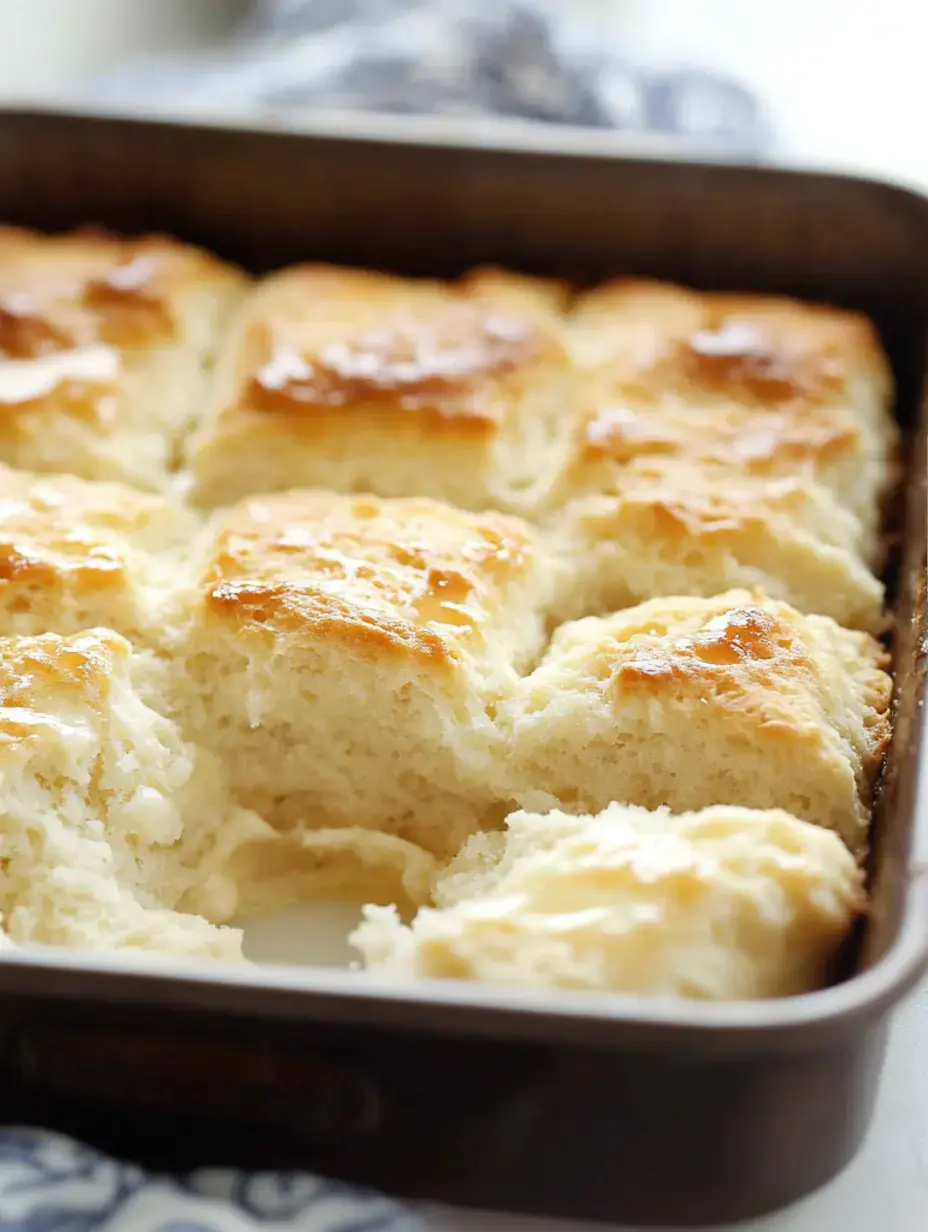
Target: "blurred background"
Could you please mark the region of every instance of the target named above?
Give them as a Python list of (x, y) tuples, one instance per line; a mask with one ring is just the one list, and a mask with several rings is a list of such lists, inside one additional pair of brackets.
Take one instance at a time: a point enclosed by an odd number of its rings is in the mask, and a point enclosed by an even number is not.
[[(445, 104), (474, 65), (461, 62), (465, 35), (496, 26), (496, 56), (483, 75), (513, 114), (587, 122), (590, 99), (564, 103), (578, 79), (563, 85), (571, 55), (595, 84), (594, 106), (612, 115), (617, 129), (641, 128), (640, 73), (652, 74), (650, 129), (654, 116), (698, 144), (718, 137), (746, 149), (764, 148), (792, 160), (821, 162), (928, 183), (928, 144), (921, 139), (921, 58), (928, 12), (910, 0), (885, 0), (879, 5), (831, 0), (779, 0), (778, 4), (724, 0), (438, 0), (430, 4), (363, 0), (0, 0), (0, 99), (104, 98), (135, 106), (196, 110), (208, 105), (271, 110), (345, 104), (348, 81), (354, 106), (363, 94), (379, 109), (390, 109), (389, 92), (416, 95), (408, 88), (415, 75), (402, 53), (425, 60), (432, 82), (414, 81), (425, 112), (455, 111)], [(367, 77), (345, 76), (346, 59), (367, 56)], [(758, 112), (745, 112), (744, 98), (729, 91), (741, 86)], [(421, 19), (424, 8), (436, 19), (427, 30)], [(437, 101), (436, 75), (446, 98)], [(591, 48), (598, 68), (589, 72)]]

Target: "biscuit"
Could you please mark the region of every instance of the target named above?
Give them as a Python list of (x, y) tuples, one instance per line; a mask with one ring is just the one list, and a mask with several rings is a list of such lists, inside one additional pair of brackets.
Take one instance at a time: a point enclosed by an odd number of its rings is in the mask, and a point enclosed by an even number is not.
[(499, 736), (492, 717), (499, 698), (509, 694), (544, 646), (544, 615), (552, 570), (529, 525), (503, 515), (466, 513), (429, 500), (398, 501), (307, 491), (257, 497), (216, 515), (198, 552), (195, 584), (177, 597), (176, 710), (186, 734), (221, 756), (240, 802), (291, 833), (334, 830), (342, 848), (351, 829), (364, 851), (353, 862), (421, 868), (421, 850), (447, 860), (468, 834), (501, 816), (495, 785)]
[(585, 619), (559, 627), (543, 660), (500, 707), (497, 715), (511, 742), (509, 766), (520, 804), (543, 798), (571, 811), (596, 813), (615, 801), (682, 812), (720, 804), (783, 809), (798, 817), (837, 831), (856, 855), (866, 849), (872, 785), (889, 737), (891, 680), (884, 670), (885, 652), (868, 634), (845, 630), (824, 616), (802, 616), (791, 607), (742, 590), (710, 599), (660, 598), (607, 617)]
[(879, 558), (880, 510), (894, 471), (897, 431), (891, 412), (893, 378), (872, 325), (858, 314), (771, 297), (699, 294), (666, 284), (633, 281), (605, 284), (579, 299), (570, 316), (572, 352), (587, 375), (577, 386), (571, 410), (575, 423), (567, 461), (552, 498), (562, 503), (583, 492), (612, 490), (617, 473), (633, 459), (684, 458), (720, 475), (787, 475), (813, 478), (830, 488), (840, 503), (858, 515), (866, 533), (868, 559)]
[(830, 616), (845, 626), (879, 632), (884, 628), (883, 587), (862, 561), (863, 533), (856, 515), (840, 507), (827, 489), (809, 480), (749, 476), (720, 480), (675, 459), (662, 459), (625, 467), (614, 493), (577, 498), (550, 519), (550, 545), (564, 572), (554, 611), (559, 621), (606, 613), (656, 597), (672, 595), (711, 597), (731, 589), (760, 587), (773, 598), (784, 600), (802, 611)]
[[(183, 742), (174, 726), (142, 702), (133, 679), (133, 669), (145, 670), (125, 640), (106, 629), (64, 638), (54, 635), (0, 639), (0, 788), (4, 821), (0, 838), (0, 916), (3, 930), (13, 943), (37, 942), (97, 949), (145, 949), (177, 954), (229, 958), (240, 956), (240, 934), (173, 911), (200, 867), (208, 866), (214, 838), (207, 832), (185, 834), (185, 816), (222, 830), (221, 799), (209, 766), (198, 766), (195, 752)], [(233, 830), (239, 822), (233, 809), (228, 817)]]
[(514, 986), (634, 993), (718, 1000), (783, 997), (812, 990), (827, 982), (841, 942), (864, 901), (862, 873), (837, 836), (780, 812), (718, 807), (678, 816), (613, 804), (596, 816), (513, 814), (505, 834), (475, 835), (438, 881), (436, 908), (422, 908), (410, 926), (404, 926), (391, 908), (370, 908), (352, 939), (372, 969), (405, 979), (451, 978)]
[(431, 496), (471, 510), (494, 507), (518, 512), (531, 505), (563, 466), (564, 409), (572, 368), (565, 346), (560, 309), (567, 294), (559, 285), (489, 270), (476, 271), (455, 284), (399, 278), (365, 271), (313, 265), (290, 268), (261, 281), (243, 304), (221, 352), (204, 418), (187, 446), (194, 502), (210, 508), (255, 492), (321, 486), (342, 492), (368, 491), (386, 497)]
[(174, 465), (177, 445), (201, 399), (206, 372), (225, 316), (244, 288), (244, 276), (207, 253), (160, 236), (124, 240), (86, 231), (52, 237), (14, 227), (0, 229), (0, 458), (15, 466), (42, 472), (68, 472), (90, 479), (116, 479), (150, 489), (163, 488)]
[[(854, 314), (772, 298), (706, 295), (652, 282), (610, 283), (578, 298), (566, 284), (485, 267), (449, 283), (311, 264), (256, 281), (202, 251), (157, 236), (128, 241), (86, 232), (52, 237), (6, 227), (0, 230), (0, 776), (6, 821), (0, 839), (0, 940), (240, 958), (242, 938), (228, 922), (305, 897), (347, 897), (421, 911), (410, 931), (374, 908), (357, 937), (371, 964), (399, 973), (716, 997), (781, 995), (814, 986), (858, 905), (873, 782), (888, 736), (890, 683), (874, 633), (883, 630), (880, 507), (891, 485), (897, 444), (889, 369), (872, 327)], [(564, 812), (509, 818), (514, 806)], [(641, 862), (670, 861), (650, 883)]]
[(135, 642), (153, 646), (161, 640), (161, 612), (169, 590), (177, 581), (177, 560), (197, 531), (198, 521), (175, 503), (122, 484), (86, 481), (72, 476), (37, 475), (0, 466), (0, 635), (29, 635), (53, 631), (63, 635), (98, 626), (109, 626)]

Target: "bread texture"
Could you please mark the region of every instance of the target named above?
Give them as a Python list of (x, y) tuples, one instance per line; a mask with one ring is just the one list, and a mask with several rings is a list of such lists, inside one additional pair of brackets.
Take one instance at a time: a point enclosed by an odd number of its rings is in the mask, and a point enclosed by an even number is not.
[[(207, 866), (224, 819), (237, 826), (234, 808), (225, 817), (218, 812), (226, 804), (211, 772), (171, 724), (141, 701), (132, 673), (146, 671), (125, 640), (108, 630), (97, 630), (65, 638), (55, 635), (0, 639), (0, 785), (4, 822), (0, 836), (0, 914), (4, 931), (13, 943), (37, 942), (94, 949), (154, 950), (175, 955), (233, 958), (240, 955), (240, 934), (173, 910), (194, 879), (194, 870)], [(196, 819), (192, 829), (185, 833), (185, 818)]]
[(446, 978), (525, 987), (619, 992), (716, 1000), (783, 997), (808, 991), (824, 983), (847, 930), (864, 903), (862, 874), (838, 837), (780, 812), (718, 807), (678, 816), (614, 804), (595, 816), (516, 813), (509, 818), (506, 833), (474, 836), (438, 880), (435, 908), (424, 908), (407, 927), (391, 908), (370, 908), (352, 938), (371, 969), (404, 979)]
[(157, 646), (162, 639), (162, 615), (166, 598), (177, 581), (178, 563), (198, 531), (199, 521), (175, 502), (119, 483), (85, 481), (73, 476), (44, 476), (0, 466), (0, 635), (29, 635), (53, 631), (61, 635), (106, 625), (140, 645)]
[(194, 480), (193, 499), (205, 507), (226, 504), (252, 493), (303, 487), (324, 487), (343, 492), (366, 491), (386, 497), (433, 497), (467, 509), (498, 508), (521, 512), (551, 482), (563, 459), (558, 449), (571, 369), (559, 309), (566, 294), (559, 285), (489, 270), (476, 271), (457, 283), (404, 279), (370, 272), (313, 265), (290, 268), (261, 282), (244, 302), (220, 355), (204, 420), (190, 441), (188, 456)]
[[(603, 578), (603, 592), (586, 607), (584, 582), (559, 613), (577, 616), (670, 593), (709, 595), (734, 586), (762, 585), (777, 598), (871, 631), (881, 625), (882, 506), (894, 487), (897, 445), (889, 367), (871, 324), (855, 313), (773, 297), (701, 294), (668, 284), (633, 280), (609, 283), (579, 296), (560, 283), (479, 268), (453, 284), (307, 264), (262, 280), (244, 300), (222, 349), (204, 414), (187, 447), (194, 503), (211, 508), (256, 493), (307, 486), (393, 498), (434, 497), (468, 510), (507, 510), (551, 528), (571, 559), (582, 557)], [(661, 568), (634, 570), (639, 582), (631, 587), (621, 542), (654, 533)]]
[(719, 998), (786, 995), (817, 984), (861, 899), (859, 865), (867, 851), (872, 788), (889, 735), (890, 681), (883, 649), (882, 512), (897, 467), (892, 379), (873, 327), (855, 313), (771, 297), (704, 294), (657, 282), (618, 281), (581, 294), (565, 283), (484, 267), (449, 282), (307, 263), (254, 279), (206, 252), (160, 236), (125, 239), (87, 231), (54, 236), (0, 227), (0, 946), (33, 943), (241, 958), (238, 919), (304, 898), (341, 897), (372, 904), (357, 941), (371, 966), (396, 974)]
[(870, 322), (856, 313), (774, 297), (701, 294), (668, 284), (622, 280), (596, 288), (578, 300), (569, 317), (572, 352), (587, 378), (579, 383), (573, 406), (576, 422), (570, 455), (555, 495), (560, 504), (581, 491), (611, 491), (629, 460), (660, 457), (684, 459), (725, 478), (759, 475), (813, 479), (831, 489), (839, 503), (856, 514), (864, 529), (867, 559), (880, 559), (880, 510), (894, 475), (898, 433), (891, 413), (892, 379), (886, 359)]
[(220, 755), (240, 801), (277, 825), (295, 831), (338, 831), (335, 842), (344, 847), (348, 828), (381, 863), (390, 848), (421, 864), (421, 850), (447, 860), (469, 833), (492, 822), (499, 810), (496, 783), (500, 737), (492, 716), (500, 698), (509, 695), (543, 649), (551, 568), (529, 525), (499, 514), (471, 514), (428, 500), (397, 501), (306, 491), (255, 498), (216, 515), (199, 550), (196, 581), (178, 597), (175, 689), (179, 720), (190, 738)]
[(866, 849), (872, 787), (889, 736), (891, 684), (883, 648), (869, 634), (845, 630), (826, 617), (807, 616), (754, 592), (736, 591), (710, 599), (678, 598), (654, 600), (604, 618), (589, 618), (559, 626), (544, 659), (500, 708), (497, 718), (511, 739), (510, 770), (521, 802), (531, 803), (537, 792), (569, 811), (596, 813), (615, 799), (650, 808), (665, 806), (680, 812), (721, 804), (783, 809), (800, 818), (835, 830), (857, 855)]
[(69, 472), (86, 478), (120, 480), (150, 489), (162, 489), (175, 465), (177, 446), (202, 398), (205, 377), (225, 317), (246, 286), (244, 275), (205, 252), (159, 236), (125, 240), (90, 231), (54, 236), (9, 227), (0, 229), (0, 458), (14, 466), (42, 472)]
[(735, 588), (758, 588), (802, 611), (830, 616), (845, 626), (879, 632), (884, 628), (883, 587), (864, 562), (863, 532), (858, 517), (838, 504), (828, 489), (808, 479), (743, 476), (725, 481), (677, 459), (657, 459), (626, 466), (613, 494), (596, 494), (571, 501), (548, 521), (551, 549), (564, 570), (554, 614), (560, 621), (614, 611), (651, 598), (679, 594), (708, 598)]

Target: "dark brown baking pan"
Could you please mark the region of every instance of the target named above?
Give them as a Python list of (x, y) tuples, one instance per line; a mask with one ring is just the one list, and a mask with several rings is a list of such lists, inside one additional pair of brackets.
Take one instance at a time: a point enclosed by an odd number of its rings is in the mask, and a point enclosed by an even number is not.
[(256, 270), (308, 258), (367, 264), (408, 273), (451, 274), (482, 260), (590, 281), (624, 273), (657, 275), (704, 287), (786, 292), (861, 308), (877, 321), (897, 374), (908, 470), (905, 530), (895, 574), (895, 733), (879, 797), (872, 871), (873, 913), (849, 946), (842, 978), (825, 991), (773, 1003), (719, 1005), (660, 1003), (625, 996), (547, 995), (439, 983), (406, 989), (342, 970), (288, 967), (204, 968), (55, 953), (5, 956), (0, 964), (0, 1086), (4, 1119), (43, 1122), (162, 1168), (224, 1163), (315, 1169), (406, 1195), (475, 1206), (648, 1224), (710, 1224), (754, 1216), (790, 1202), (827, 1181), (853, 1156), (870, 1119), (892, 1009), (928, 965), (928, 884), (919, 880), (915, 820), (928, 809), (922, 765), (926, 657), (926, 418), (921, 397), (928, 332), (928, 201), (904, 189), (858, 179), (739, 166), (618, 157), (603, 140), (537, 134), (511, 149), (500, 137), (439, 136), (426, 124), (343, 123), (301, 134), (47, 114), (0, 115), (0, 217), (45, 228), (94, 223), (130, 232), (154, 228), (208, 245)]

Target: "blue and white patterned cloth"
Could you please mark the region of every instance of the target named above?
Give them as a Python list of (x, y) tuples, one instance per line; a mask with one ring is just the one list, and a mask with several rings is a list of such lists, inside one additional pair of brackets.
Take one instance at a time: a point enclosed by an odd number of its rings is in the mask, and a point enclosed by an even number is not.
[(242, 1173), (229, 1170), (201, 1170), (176, 1179), (152, 1175), (133, 1165), (117, 1162), (65, 1137), (33, 1129), (0, 1129), (0, 1232), (284, 1232), (427, 1232), (419, 1218), (391, 1200), (312, 1176), (277, 1173)]
[(697, 66), (669, 69), (649, 68), (634, 62), (556, 0), (264, 0), (243, 32), (221, 51), (132, 65), (90, 87), (91, 96), (115, 104), (170, 106), (287, 115), (322, 108), (401, 114), (508, 117), (660, 135), (704, 146), (748, 154), (762, 151), (769, 139), (761, 108), (750, 92), (738, 84)]

